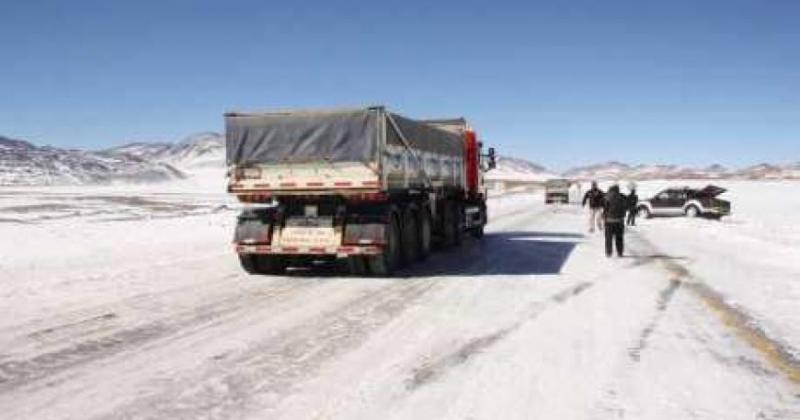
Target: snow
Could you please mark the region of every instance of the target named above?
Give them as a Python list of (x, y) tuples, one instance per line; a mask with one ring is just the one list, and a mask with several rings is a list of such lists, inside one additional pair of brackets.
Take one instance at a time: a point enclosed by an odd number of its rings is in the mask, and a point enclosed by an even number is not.
[[(800, 300), (800, 261), (797, 257), (800, 249), (800, 196), (796, 193), (800, 183), (789, 181), (728, 181), (716, 183), (730, 190), (720, 197), (732, 202), (732, 215), (716, 222), (701, 219), (665, 218), (647, 220), (642, 222), (649, 238), (667, 254), (684, 256), (689, 259), (686, 265), (707, 283), (723, 291), (730, 302), (747, 309), (774, 337), (782, 337), (800, 350), (800, 312), (797, 307)], [(652, 195), (662, 188), (676, 183), (653, 182), (639, 184), (642, 196)], [(708, 183), (688, 181), (677, 184), (701, 187)]]
[[(628, 258), (605, 259), (601, 235), (586, 233), (587, 216), (577, 205), (544, 206), (541, 192), (502, 195), (489, 200), (490, 225), (482, 241), (467, 240), (460, 249), (441, 252), (390, 279), (343, 276), (332, 267), (293, 276), (248, 276), (241, 271), (230, 245), (238, 204), (224, 193), (223, 169), (209, 167), (190, 178), (161, 185), (72, 187), (11, 187), (0, 189), (0, 410), (6, 418), (161, 418), (492, 419), (565, 418), (708, 419), (800, 419), (799, 368), (790, 353), (799, 348), (800, 202), (796, 182), (720, 181), (733, 205), (733, 215), (720, 221), (674, 218), (641, 220), (627, 235)], [(640, 181), (640, 196), (645, 197), (666, 186), (692, 181)], [(790, 354), (769, 352), (776, 346)]]

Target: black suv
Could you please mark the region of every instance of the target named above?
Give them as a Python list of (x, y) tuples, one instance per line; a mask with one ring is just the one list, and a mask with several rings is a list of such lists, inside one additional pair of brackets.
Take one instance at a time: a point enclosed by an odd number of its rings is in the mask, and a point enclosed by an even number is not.
[(639, 201), (637, 205), (637, 212), (640, 217), (663, 216), (675, 216), (684, 215), (690, 217), (703, 216), (713, 218), (718, 218), (730, 214), (731, 205), (729, 201), (716, 198), (727, 190), (711, 184), (699, 190), (687, 187), (669, 188), (663, 190), (651, 198)]

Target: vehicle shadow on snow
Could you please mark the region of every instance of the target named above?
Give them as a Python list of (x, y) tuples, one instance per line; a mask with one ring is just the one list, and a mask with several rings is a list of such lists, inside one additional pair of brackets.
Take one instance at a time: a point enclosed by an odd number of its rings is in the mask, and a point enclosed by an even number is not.
[(473, 239), (465, 240), (460, 247), (433, 254), (427, 262), (419, 263), (397, 273), (405, 277), (459, 276), (508, 275), (548, 275), (559, 274), (575, 248), (585, 238), (582, 234), (567, 232), (514, 231), (488, 233), (480, 240)]
[[(461, 245), (457, 247), (433, 252), (427, 260), (414, 263), (396, 272), (393, 278), (409, 278), (461, 276), (522, 275), (550, 275), (559, 274), (576, 246), (586, 237), (582, 234), (566, 232), (512, 231), (487, 233), (479, 240), (466, 235)], [(293, 266), (286, 274), (292, 277), (324, 277), (349, 276), (345, 265), (340, 263), (321, 262), (301, 267)]]

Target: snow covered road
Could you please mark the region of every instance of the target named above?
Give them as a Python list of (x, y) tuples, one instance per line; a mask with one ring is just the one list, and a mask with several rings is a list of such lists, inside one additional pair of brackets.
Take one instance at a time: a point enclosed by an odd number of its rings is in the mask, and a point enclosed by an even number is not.
[(391, 279), (341, 277), (333, 269), (285, 277), (251, 277), (242, 273), (229, 245), (234, 215), (224, 198), (179, 196), (169, 198), (149, 196), (137, 208), (161, 214), (156, 201), (204, 203), (197, 207), (173, 207), (162, 211), (182, 217), (141, 217), (129, 202), (116, 203), (138, 218), (97, 220), (108, 215), (91, 215), (30, 223), (0, 223), (0, 417), (12, 419), (156, 418), (351, 419), (617, 419), (800, 419), (800, 369), (796, 357), (798, 327), (757, 306), (758, 317), (724, 300), (728, 284), (707, 282), (702, 250), (681, 248), (661, 221), (648, 221), (628, 235), (629, 258), (605, 259), (600, 235), (586, 234), (584, 214), (574, 207), (544, 207), (540, 196), (508, 196), (491, 201), (492, 224), (483, 241), (468, 240), (460, 249), (441, 253)]

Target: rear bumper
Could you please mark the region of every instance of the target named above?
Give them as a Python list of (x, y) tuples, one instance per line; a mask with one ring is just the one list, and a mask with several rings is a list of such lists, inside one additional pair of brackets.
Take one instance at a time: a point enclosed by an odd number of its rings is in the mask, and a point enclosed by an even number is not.
[(240, 254), (257, 254), (280, 255), (295, 255), (300, 256), (304, 255), (323, 256), (335, 256), (341, 258), (353, 255), (377, 255), (381, 254), (383, 250), (383, 246), (371, 245), (367, 246), (361, 245), (329, 247), (286, 247), (266, 245), (255, 245), (235, 244), (235, 251)]
[(546, 193), (545, 196), (545, 201), (548, 202), (560, 202), (567, 203), (569, 200), (569, 195), (564, 193)]
[(718, 216), (725, 216), (730, 214), (731, 213), (730, 209), (720, 208), (716, 207), (713, 207), (709, 208), (705, 208), (704, 214), (710, 214)]

